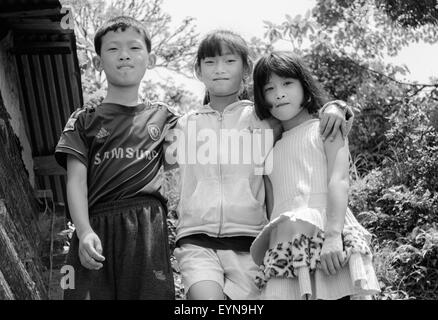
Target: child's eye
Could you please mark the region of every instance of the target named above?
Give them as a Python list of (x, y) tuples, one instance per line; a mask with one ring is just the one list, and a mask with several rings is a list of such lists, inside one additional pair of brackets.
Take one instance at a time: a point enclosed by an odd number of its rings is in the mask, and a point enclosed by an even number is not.
[(131, 47), (131, 49), (140, 49), (140, 47)]
[(267, 92), (273, 89), (272, 87), (266, 87), (264, 90), (264, 92)]
[(215, 62), (212, 60), (205, 60), (204, 63), (207, 64), (212, 64)]
[(116, 48), (112, 47), (114, 48), (109, 48), (108, 51), (113, 51), (118, 49)]
[(235, 59), (228, 59), (227, 61), (228, 63), (232, 63), (236, 61)]
[(284, 82), (285, 87), (286, 86), (294, 83), (292, 82), (294, 81), (288, 81), (290, 80)]

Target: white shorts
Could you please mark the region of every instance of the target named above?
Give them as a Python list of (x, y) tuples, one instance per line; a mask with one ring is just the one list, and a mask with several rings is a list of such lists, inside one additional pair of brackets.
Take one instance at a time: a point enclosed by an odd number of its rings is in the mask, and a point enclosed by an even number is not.
[(206, 248), (191, 244), (184, 244), (180, 247), (175, 248), (174, 255), (178, 261), (186, 294), (192, 285), (198, 282), (208, 280), (217, 282), (222, 288), (224, 293), (232, 300), (248, 300), (260, 299), (260, 292), (254, 283), (258, 267), (253, 261), (249, 252), (238, 252), (230, 250), (218, 250)]

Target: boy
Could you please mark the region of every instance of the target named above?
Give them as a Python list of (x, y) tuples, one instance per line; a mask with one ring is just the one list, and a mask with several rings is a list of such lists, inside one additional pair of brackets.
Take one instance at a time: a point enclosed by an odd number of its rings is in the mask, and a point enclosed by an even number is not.
[(76, 230), (71, 243), (67, 264), (73, 266), (75, 273), (75, 289), (65, 289), (63, 299), (174, 299), (174, 287), (168, 243), (166, 217), (166, 200), (159, 194), (160, 184), (158, 173), (163, 160), (163, 142), (166, 134), (175, 124), (178, 118), (160, 103), (142, 102), (138, 95), (139, 86), (148, 66), (153, 66), (155, 58), (151, 52), (151, 40), (144, 26), (134, 19), (127, 17), (116, 17), (108, 21), (97, 31), (94, 41), (97, 56), (92, 60), (96, 69), (105, 72), (108, 85), (107, 95), (99, 106), (82, 108), (73, 113), (66, 125), (55, 151), (55, 156), (59, 164), (67, 169), (67, 194), (69, 209)]

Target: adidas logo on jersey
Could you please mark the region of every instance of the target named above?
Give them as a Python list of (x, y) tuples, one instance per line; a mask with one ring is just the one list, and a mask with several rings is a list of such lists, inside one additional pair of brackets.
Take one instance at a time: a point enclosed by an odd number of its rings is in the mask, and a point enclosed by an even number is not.
[(102, 139), (110, 135), (110, 133), (103, 127), (102, 126), (96, 136), (97, 139)]

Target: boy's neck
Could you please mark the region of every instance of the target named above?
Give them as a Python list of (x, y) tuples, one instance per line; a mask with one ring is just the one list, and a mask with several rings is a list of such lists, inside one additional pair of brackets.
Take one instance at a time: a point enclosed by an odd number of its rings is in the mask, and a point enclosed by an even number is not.
[(210, 95), (210, 107), (215, 110), (221, 113), (222, 113), (227, 106), (233, 103), (238, 101), (238, 93), (226, 96), (214, 96)]
[(284, 131), (287, 131), (292, 129), (305, 122), (314, 118), (308, 111), (307, 109), (303, 108), (296, 116), (288, 120), (282, 121), (282, 126)]
[(139, 85), (130, 87), (125, 87), (115, 86), (111, 84), (108, 84), (107, 94), (103, 102), (108, 103), (113, 103), (122, 105), (127, 106), (136, 106), (142, 102), (138, 94)]

